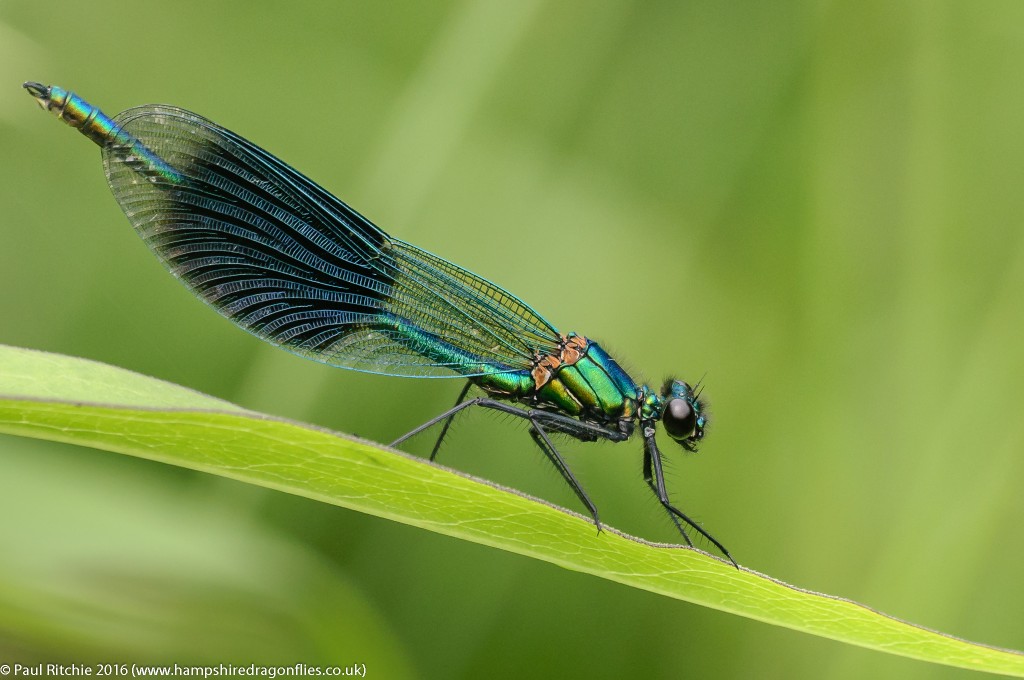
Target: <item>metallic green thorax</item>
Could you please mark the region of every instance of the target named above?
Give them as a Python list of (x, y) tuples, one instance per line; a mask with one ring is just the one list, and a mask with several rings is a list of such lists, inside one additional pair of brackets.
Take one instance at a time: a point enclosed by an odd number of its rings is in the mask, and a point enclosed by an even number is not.
[(590, 422), (602, 425), (613, 425), (625, 434), (631, 433), (637, 411), (639, 390), (634, 382), (616, 362), (596, 343), (575, 334), (564, 336), (560, 354), (536, 358), (534, 370), (497, 373), (471, 378), (477, 385), (493, 396), (515, 400), (538, 408), (556, 411)]

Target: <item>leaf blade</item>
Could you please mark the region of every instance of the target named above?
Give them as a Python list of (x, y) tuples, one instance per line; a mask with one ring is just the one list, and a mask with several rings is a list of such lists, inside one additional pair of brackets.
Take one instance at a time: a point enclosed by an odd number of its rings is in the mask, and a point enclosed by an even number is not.
[(851, 644), (936, 663), (1024, 677), (1024, 654), (968, 642), (895, 619), (851, 601), (798, 589), (748, 569), (737, 570), (721, 560), (694, 549), (648, 543), (610, 529), (598, 534), (587, 518), (518, 493), (374, 444), (314, 427), (247, 411), (191, 390), (93, 362), (0, 345), (0, 432), (82, 445), (186, 467), (338, 505), (530, 557), (659, 594)]

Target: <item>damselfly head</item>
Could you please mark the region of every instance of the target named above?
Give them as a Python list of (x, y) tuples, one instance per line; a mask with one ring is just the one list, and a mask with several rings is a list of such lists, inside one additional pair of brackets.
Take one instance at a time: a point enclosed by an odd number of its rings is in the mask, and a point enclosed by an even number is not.
[(666, 381), (661, 391), (664, 407), (661, 418), (667, 433), (689, 451), (696, 451), (698, 442), (703, 439), (707, 422), (706, 405), (686, 382), (671, 379)]

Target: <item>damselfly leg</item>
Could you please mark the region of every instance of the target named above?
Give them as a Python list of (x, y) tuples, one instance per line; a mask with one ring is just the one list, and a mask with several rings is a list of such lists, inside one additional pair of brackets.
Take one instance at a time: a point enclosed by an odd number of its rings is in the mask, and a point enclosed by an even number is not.
[(435, 459), (438, 448), (453, 420), (455, 415), (468, 408), (476, 406), (495, 410), (530, 421), (530, 436), (592, 516), (595, 524), (600, 532), (601, 525), (597, 508), (574, 475), (548, 434), (548, 429), (585, 441), (592, 441), (601, 438), (617, 441), (627, 438), (622, 433), (579, 421), (573, 418), (540, 410), (518, 408), (509, 404), (484, 397), (478, 397), (465, 401), (471, 383), (466, 384), (454, 406), (392, 442), (390, 446), (395, 447), (416, 435), (444, 421), (441, 434), (432, 451), (431, 460)]
[(643, 474), (645, 480), (684, 538), (689, 546), (693, 544), (682, 523), (690, 526), (719, 549), (730, 562), (738, 568), (737, 564), (725, 547), (698, 524), (677, 508), (670, 501), (664, 479), (664, 474), (660, 451), (655, 440), (655, 431), (652, 425), (643, 424), (644, 452)]

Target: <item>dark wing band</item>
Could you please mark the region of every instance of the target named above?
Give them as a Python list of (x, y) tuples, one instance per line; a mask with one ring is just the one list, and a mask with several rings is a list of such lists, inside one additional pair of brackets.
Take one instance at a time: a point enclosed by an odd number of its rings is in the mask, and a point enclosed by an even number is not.
[(119, 127), (102, 150), (109, 186), (136, 230), (172, 273), (208, 304), (249, 332), (303, 356), (332, 365), (383, 374), (424, 377), (453, 377), (529, 368), (535, 356), (558, 351), (558, 332), (527, 305), (502, 289), (449, 262), (389, 236), (333, 195), (271, 154), (195, 113), (160, 105), (130, 109), (113, 118)]

